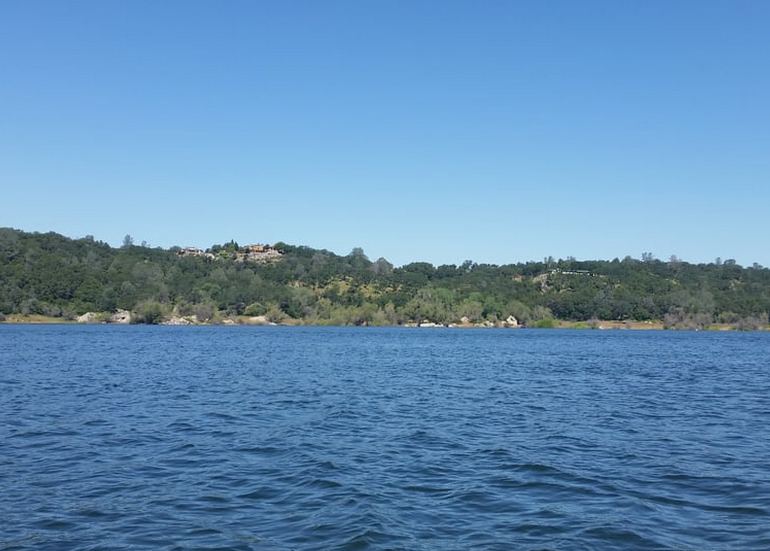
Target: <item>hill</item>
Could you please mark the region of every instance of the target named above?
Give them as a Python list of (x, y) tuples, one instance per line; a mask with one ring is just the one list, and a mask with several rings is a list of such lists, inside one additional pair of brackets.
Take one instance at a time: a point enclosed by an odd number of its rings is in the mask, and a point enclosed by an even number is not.
[(439, 324), (460, 323), (493, 325), (511, 316), (528, 325), (549, 326), (556, 320), (658, 320), (671, 327), (703, 328), (718, 322), (748, 329), (766, 325), (770, 304), (770, 269), (759, 266), (743, 267), (731, 260), (696, 265), (673, 258), (664, 262), (651, 257), (588, 261), (553, 259), (498, 266), (467, 261), (459, 265), (434, 266), (423, 261), (395, 267), (383, 258), (371, 262), (360, 248), (343, 257), (329, 251), (278, 243), (270, 247), (243, 247), (233, 242), (213, 246), (206, 251), (152, 248), (127, 243), (118, 249), (91, 238), (71, 239), (55, 233), (30, 233), (4, 227), (0, 231), (0, 314), (20, 314), (72, 319), (87, 312), (132, 311), (134, 321), (156, 323), (173, 316), (196, 316), (197, 321), (214, 321), (248, 315), (273, 322), (368, 325), (391, 325), (429, 321)]

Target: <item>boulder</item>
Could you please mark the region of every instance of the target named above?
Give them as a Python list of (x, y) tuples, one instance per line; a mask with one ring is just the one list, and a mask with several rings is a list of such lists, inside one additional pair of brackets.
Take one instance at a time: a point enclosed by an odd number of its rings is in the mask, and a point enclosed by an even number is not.
[(269, 321), (266, 316), (262, 315), (258, 316), (254, 316), (250, 317), (247, 319), (247, 323), (251, 325), (268, 325)]
[(176, 326), (191, 325), (192, 322), (184, 317), (172, 316), (170, 319), (162, 323), (164, 325), (172, 325)]
[(511, 315), (503, 321), (503, 325), (504, 327), (513, 328), (518, 328), (519, 326), (518, 320), (513, 316)]
[(91, 312), (87, 312), (82, 315), (77, 317), (76, 320), (79, 323), (96, 323), (99, 321), (99, 317), (97, 313)]
[(117, 310), (110, 318), (110, 323), (123, 324), (127, 324), (131, 323), (131, 318), (132, 320), (131, 313), (127, 310)]

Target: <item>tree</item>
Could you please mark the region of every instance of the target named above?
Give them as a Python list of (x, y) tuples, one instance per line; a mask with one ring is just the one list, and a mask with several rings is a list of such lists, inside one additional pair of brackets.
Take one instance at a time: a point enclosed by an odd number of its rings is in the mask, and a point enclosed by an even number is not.
[(134, 241), (130, 234), (126, 234), (123, 239), (122, 246), (124, 248), (128, 248), (134, 245)]
[(150, 300), (146, 300), (136, 305), (134, 311), (133, 323), (156, 324), (160, 323), (164, 316), (165, 310), (164, 306), (157, 302)]
[(463, 272), (467, 273), (471, 271), (474, 268), (475, 264), (472, 260), (466, 260), (460, 265), (459, 269)]
[(384, 258), (381, 257), (372, 264), (371, 268), (372, 272), (376, 275), (387, 275), (393, 272), (393, 265)]
[(197, 320), (202, 322), (206, 322), (211, 320), (214, 316), (216, 312), (216, 306), (209, 302), (198, 304), (192, 309)]
[(368, 259), (365, 254), (363, 248), (359, 247), (354, 247), (351, 251), (348, 256), (353, 257)]
[(456, 313), (459, 320), (464, 317), (473, 322), (482, 321), (484, 307), (482, 303), (470, 299), (466, 299), (459, 304), (456, 309)]
[[(272, 264), (235, 263), (234, 254), (221, 251), (215, 259), (181, 254), (179, 249), (139, 248), (128, 235), (122, 250), (93, 239), (70, 239), (54, 233), (28, 233), (0, 227), (0, 312), (67, 316), (88, 311), (110, 312), (120, 308), (138, 312), (137, 320), (157, 321), (159, 314), (191, 315), (200, 304), (200, 319), (225, 313), (273, 316), (276, 320), (290, 316), (308, 323), (379, 324), (429, 320), (441, 323), (455, 322), (464, 316), (475, 321), (506, 319), (510, 314), (530, 325), (554, 318), (566, 320), (611, 319), (662, 320), (667, 313), (670, 326), (709, 325), (713, 319), (736, 326), (752, 327), (770, 311), (770, 270), (757, 264), (746, 269), (729, 258), (718, 267), (713, 264), (691, 264), (674, 257), (667, 262), (643, 262), (630, 258), (611, 261), (580, 261), (570, 258), (548, 267), (552, 259), (499, 266), (466, 262), (459, 266), (418, 262), (395, 268), (383, 257), (372, 263), (359, 251), (347, 256), (308, 247), (279, 244), (284, 255)], [(238, 246), (233, 241), (227, 245), (231, 250)]]

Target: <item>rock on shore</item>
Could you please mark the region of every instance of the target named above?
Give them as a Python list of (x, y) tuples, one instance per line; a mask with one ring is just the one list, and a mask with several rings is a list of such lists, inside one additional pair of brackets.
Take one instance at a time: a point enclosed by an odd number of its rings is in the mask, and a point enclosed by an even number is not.
[(190, 325), (194, 322), (184, 317), (177, 316), (173, 316), (161, 324), (166, 325), (181, 326)]
[(101, 322), (99, 314), (92, 312), (87, 312), (82, 315), (77, 317), (76, 320), (79, 323), (98, 323), (100, 320)]
[(110, 316), (109, 322), (119, 324), (127, 324), (131, 323), (132, 317), (131, 313), (127, 310), (118, 310)]

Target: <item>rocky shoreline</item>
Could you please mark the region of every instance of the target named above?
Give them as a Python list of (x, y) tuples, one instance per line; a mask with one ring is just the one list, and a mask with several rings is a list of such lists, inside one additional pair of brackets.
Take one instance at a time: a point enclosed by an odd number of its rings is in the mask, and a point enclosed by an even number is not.
[[(442, 324), (424, 320), (419, 323), (409, 322), (398, 325), (384, 325), (390, 327), (452, 329), (491, 329), (495, 328), (514, 329), (539, 328), (558, 329), (634, 330), (662, 330), (666, 329), (679, 330), (684, 329), (667, 327), (660, 321), (638, 321), (594, 320), (587, 322), (552, 320), (553, 324), (541, 326), (527, 326), (509, 319), (495, 323), (490, 321), (472, 322), (466, 318), (456, 323)], [(85, 325), (108, 324), (120, 325), (139, 324), (133, 313), (126, 310), (120, 310), (113, 313), (88, 312), (74, 319), (36, 315), (11, 314), (0, 318), (0, 324), (81, 324)], [(184, 316), (172, 315), (157, 322), (156, 325), (177, 326), (338, 326), (338, 324), (289, 319), (279, 322), (272, 321), (266, 316), (235, 316), (201, 321), (194, 315)], [(724, 331), (747, 330), (730, 324), (713, 324), (700, 330), (711, 331)], [(770, 331), (770, 325), (750, 330), (761, 331)]]

